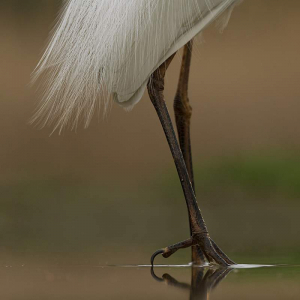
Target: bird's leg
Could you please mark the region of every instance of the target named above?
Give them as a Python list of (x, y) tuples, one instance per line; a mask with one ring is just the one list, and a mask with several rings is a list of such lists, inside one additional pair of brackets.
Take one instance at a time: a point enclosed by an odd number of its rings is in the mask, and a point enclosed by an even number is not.
[(215, 262), (220, 265), (226, 266), (230, 264), (230, 262), (228, 262), (220, 256), (212, 244), (208, 232), (207, 228), (197, 203), (194, 192), (184, 160), (180, 147), (178, 143), (168, 111), (165, 103), (163, 94), (164, 88), (164, 79), (166, 71), (173, 58), (173, 55), (153, 73), (148, 84), (148, 90), (150, 98), (155, 108), (161, 123), (167, 139), (177, 170), (184, 194), (188, 210), (191, 229), (191, 237), (187, 241), (168, 247), (156, 252), (152, 257), (152, 263), (155, 256), (160, 253), (165, 257), (168, 257), (181, 248), (186, 248), (187, 246), (198, 245), (209, 262)]
[(194, 178), (192, 162), (191, 143), (190, 138), (190, 121), (192, 113), (192, 109), (189, 103), (188, 92), (188, 87), (190, 68), (192, 52), (192, 40), (189, 43), (185, 45), (183, 52), (181, 69), (177, 89), (176, 95), (174, 101), (174, 109), (179, 142), (180, 146), (186, 165), (193, 188), (195, 192)]
[[(174, 101), (174, 110), (179, 143), (193, 189), (195, 194), (195, 189), (193, 169), (192, 160), (191, 145), (190, 136), (190, 121), (192, 113), (192, 109), (189, 103), (188, 92), (188, 86), (192, 53), (193, 40), (189, 42), (189, 43), (185, 45), (183, 52), (182, 61), (178, 85), (176, 95)], [(196, 245), (191, 247), (192, 249), (192, 261), (194, 264), (201, 265), (205, 263), (205, 259), (204, 255), (199, 246)], [(191, 220), (189, 218), (190, 228), (190, 233), (192, 234), (191, 224)]]
[[(190, 69), (192, 54), (193, 41), (191, 41), (185, 45), (183, 52), (182, 61), (178, 85), (176, 95), (174, 101), (174, 108), (176, 124), (178, 134), (178, 138), (180, 146), (186, 166), (192, 186), (195, 193), (195, 187), (193, 170), (192, 159), (191, 145), (190, 132), (190, 121), (192, 113), (192, 109), (189, 102), (188, 92), (188, 88)], [(198, 265), (205, 263), (205, 258), (203, 253), (198, 245), (192, 247), (192, 262)], [(230, 260), (216, 244), (211, 240), (212, 244), (221, 257), (226, 261), (231, 264), (235, 263)], [(191, 225), (190, 226), (191, 235), (192, 234)]]

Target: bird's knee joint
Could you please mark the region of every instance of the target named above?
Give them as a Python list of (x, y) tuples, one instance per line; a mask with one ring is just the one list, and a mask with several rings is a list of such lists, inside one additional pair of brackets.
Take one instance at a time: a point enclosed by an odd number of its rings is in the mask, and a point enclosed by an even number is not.
[(185, 118), (186, 119), (190, 119), (192, 115), (192, 108), (189, 103), (187, 99), (187, 101), (183, 101), (180, 99), (178, 99), (174, 101), (174, 110), (176, 114), (181, 116)]

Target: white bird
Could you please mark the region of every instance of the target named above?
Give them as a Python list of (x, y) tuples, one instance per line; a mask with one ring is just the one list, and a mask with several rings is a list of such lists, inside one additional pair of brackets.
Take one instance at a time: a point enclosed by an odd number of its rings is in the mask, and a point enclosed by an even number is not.
[[(234, 6), (242, 0), (68, 0), (65, 4), (60, 20), (45, 52), (34, 73), (34, 80), (45, 72), (48, 76), (43, 100), (32, 121), (40, 122), (44, 125), (54, 123), (55, 128), (60, 130), (68, 123), (74, 128), (81, 119), (87, 127), (96, 109), (102, 108), (106, 112), (112, 99), (125, 108), (130, 109), (141, 99), (147, 86), (150, 98), (157, 112), (165, 132), (178, 172), (188, 207), (191, 233), (190, 239), (158, 251), (152, 257), (152, 263), (155, 256), (160, 253), (166, 258), (179, 249), (192, 246), (192, 258), (194, 262), (201, 263), (206, 259), (222, 265), (234, 264), (210, 238), (195, 197), (189, 134), (189, 125), (191, 113), (187, 93), (192, 47), (192, 39), (213, 21), (217, 19), (223, 29), (227, 25)], [(167, 68), (176, 52), (185, 45), (178, 88), (174, 104), (180, 147), (177, 141), (163, 97), (164, 77)]]

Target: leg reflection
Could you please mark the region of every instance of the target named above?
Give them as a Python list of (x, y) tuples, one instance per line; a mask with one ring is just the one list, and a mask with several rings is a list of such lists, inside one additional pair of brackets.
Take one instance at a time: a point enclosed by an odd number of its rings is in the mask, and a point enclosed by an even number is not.
[(191, 284), (183, 283), (178, 281), (170, 275), (166, 273), (161, 276), (163, 277), (159, 277), (155, 274), (153, 266), (151, 269), (151, 274), (154, 279), (160, 282), (164, 282), (168, 285), (173, 287), (190, 291), (190, 300), (204, 300), (209, 299), (209, 295), (211, 291), (217, 287), (222, 280), (226, 278), (226, 276), (233, 270), (230, 268), (222, 268), (216, 269), (200, 267), (192, 267), (192, 273)]

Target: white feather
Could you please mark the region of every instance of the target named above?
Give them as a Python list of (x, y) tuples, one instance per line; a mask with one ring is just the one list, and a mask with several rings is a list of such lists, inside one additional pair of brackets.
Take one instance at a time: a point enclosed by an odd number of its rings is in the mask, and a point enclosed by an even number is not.
[[(170, 56), (196, 35), (228, 8), (238, 1), (236, 0), (70, 0), (65, 5), (60, 21), (46, 51), (36, 69), (34, 75), (34, 80), (47, 70), (48, 77), (44, 97), (40, 106), (34, 117), (34, 121), (42, 121), (43, 125), (54, 122), (57, 128), (61, 128), (69, 122), (75, 127), (82, 116), (87, 127), (96, 108), (102, 107), (104, 112), (108, 109), (110, 97), (126, 108), (131, 108), (141, 99), (150, 76), (154, 70)], [(231, 11), (230, 9), (224, 23), (228, 23)]]

